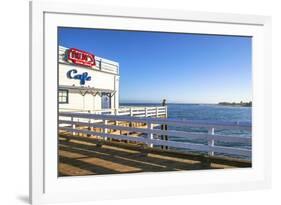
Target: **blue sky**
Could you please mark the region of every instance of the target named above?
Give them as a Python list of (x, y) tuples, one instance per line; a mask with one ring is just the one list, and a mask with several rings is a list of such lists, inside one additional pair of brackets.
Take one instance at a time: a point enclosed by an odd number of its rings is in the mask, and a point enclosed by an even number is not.
[(252, 100), (252, 86), (251, 37), (226, 36), (212, 35), (188, 34), (178, 34), (154, 32), (122, 31), (90, 29), (66, 28), (59, 28), (59, 45), (67, 47), (73, 47), (90, 52), (100, 57), (119, 62), (120, 68), (120, 102), (160, 102), (164, 98), (171, 103), (217, 103), (222, 101), (239, 102)]

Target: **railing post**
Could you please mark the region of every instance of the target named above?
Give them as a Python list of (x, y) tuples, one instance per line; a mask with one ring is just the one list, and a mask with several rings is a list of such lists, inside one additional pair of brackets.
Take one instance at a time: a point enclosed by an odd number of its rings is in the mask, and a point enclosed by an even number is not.
[[(211, 147), (211, 150), (214, 146), (214, 138), (210, 137), (212, 138), (208, 138), (208, 145), (210, 149)], [(214, 128), (209, 128), (208, 131), (209, 136), (210, 135), (214, 135)], [(214, 156), (214, 152), (212, 150), (208, 152), (209, 156)]]
[(158, 107), (156, 107), (156, 119), (158, 116)]
[[(88, 131), (91, 131), (91, 125), (90, 127), (91, 119), (89, 117), (88, 121), (89, 125), (88, 123)], [(90, 137), (92, 135), (88, 134), (87, 133), (87, 137)], [(89, 109), (88, 111), (89, 115), (91, 112)]]
[(145, 117), (147, 117), (147, 107), (145, 107)]
[[(154, 129), (153, 128), (153, 124), (151, 123), (147, 123), (147, 128), (150, 130)], [(149, 132), (148, 136), (148, 140), (152, 140), (153, 138), (153, 133)], [(148, 143), (148, 146), (152, 148), (153, 148), (153, 144), (152, 143)]]
[[(132, 118), (133, 114), (133, 110), (131, 106), (130, 108), (130, 115)], [(132, 121), (129, 122), (129, 127), (132, 127), (133, 125)]]
[[(117, 116), (118, 114), (118, 110), (119, 109), (115, 108), (114, 115)], [(118, 125), (118, 121), (116, 119), (115, 124), (117, 127)]]
[[(75, 129), (76, 127), (74, 121), (74, 117), (71, 117), (72, 129)], [(73, 137), (75, 134), (74, 130), (72, 133)]]
[[(104, 134), (107, 134), (108, 133), (108, 129), (106, 128), (103, 129)], [(108, 123), (108, 120), (103, 120), (105, 127)], [(107, 137), (104, 137), (104, 140), (107, 140)]]
[[(82, 135), (83, 137), (83, 134), (79, 132), (77, 132), (77, 136), (81, 136)], [(80, 119), (78, 116), (77, 120), (78, 124), (80, 122), (79, 118)], [(75, 127), (76, 129), (76, 124)], [(79, 125), (78, 126), (79, 128)]]
[[(162, 103), (160, 104), (165, 107), (165, 116), (167, 119), (167, 108), (166, 99), (163, 99)], [(162, 124), (161, 126), (161, 130), (168, 130), (168, 125), (166, 124)], [(169, 141), (168, 140), (168, 135), (161, 135), (161, 140)], [(161, 146), (161, 149), (166, 149), (166, 150), (170, 148), (167, 146)]]
[[(167, 131), (168, 129), (168, 128), (167, 124), (162, 124), (161, 126), (161, 130), (163, 130)], [(161, 140), (169, 141), (168, 140), (168, 135), (162, 135), (160, 136)], [(169, 149), (168, 146), (165, 146), (161, 145), (161, 149), (167, 149), (165, 150)]]

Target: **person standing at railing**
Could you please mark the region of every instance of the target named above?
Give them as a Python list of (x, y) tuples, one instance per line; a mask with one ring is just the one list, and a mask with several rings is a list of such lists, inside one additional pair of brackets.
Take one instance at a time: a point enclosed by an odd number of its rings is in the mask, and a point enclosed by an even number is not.
[[(168, 128), (167, 124), (162, 124), (161, 126), (161, 130), (168, 130)], [(166, 135), (161, 135), (161, 140), (169, 141), (168, 140), (168, 136)], [(163, 99), (162, 104), (162, 106), (167, 106), (166, 103), (166, 99)], [(169, 146), (161, 146), (161, 149), (166, 149), (167, 151), (168, 147)], [(166, 114), (167, 116), (167, 113)]]

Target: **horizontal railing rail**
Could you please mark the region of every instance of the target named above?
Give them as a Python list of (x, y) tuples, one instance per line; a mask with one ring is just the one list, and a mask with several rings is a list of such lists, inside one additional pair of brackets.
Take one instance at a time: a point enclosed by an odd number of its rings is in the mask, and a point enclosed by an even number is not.
[[(60, 131), (65, 131), (70, 132), (73, 134), (81, 133), (89, 135), (98, 136), (106, 140), (106, 139), (110, 138), (118, 140), (124, 140), (146, 144), (151, 147), (155, 146), (163, 146), (188, 149), (192, 151), (203, 152), (208, 152), (209, 155), (215, 155), (215, 153), (220, 153), (224, 154), (251, 157), (251, 149), (218, 145), (217, 142), (236, 143), (245, 143), (251, 145), (251, 134), (244, 136), (235, 135), (217, 134), (215, 133), (215, 129), (246, 130), (251, 131), (251, 122), (235, 122), (192, 120), (182, 120), (159, 118), (149, 118), (126, 116), (82, 113), (68, 112), (60, 112), (59, 117)], [(206, 128), (207, 133), (199, 132), (198, 133), (185, 131), (155, 129), (154, 125), (171, 125), (187, 127), (195, 127)], [(208, 144), (204, 144), (196, 142), (180, 142), (176, 141), (159, 139), (157, 136), (165, 136), (181, 137), (187, 140), (195, 140), (204, 139)], [(143, 123), (145, 127), (127, 126), (119, 122), (130, 122)], [(119, 130), (120, 134), (113, 134), (117, 132), (110, 132), (110, 130)], [(130, 133), (140, 133), (140, 135), (136, 136), (131, 135)], [(100, 128), (102, 131), (98, 131), (90, 128)], [(127, 135), (125, 135), (120, 131), (128, 131)]]
[(60, 116), (72, 117), (88, 119), (114, 120), (115, 121), (125, 121), (140, 122), (144, 123), (161, 124), (185, 126), (194, 127), (219, 128), (217, 129), (233, 129), (246, 130), (250, 131), (251, 129), (251, 124), (252, 123), (243, 121), (243, 122), (238, 121), (232, 122), (222, 121), (218, 121), (196, 120), (182, 120), (167, 118), (148, 118), (125, 116), (108, 115), (104, 115), (85, 113), (62, 112), (61, 112), (60, 111)]
[(108, 114), (115, 115), (128, 116), (147, 117), (167, 117), (167, 107), (165, 106), (160, 106), (156, 107), (121, 107), (117, 109), (109, 109), (91, 110), (71, 109), (65, 108), (67, 109), (61, 108), (60, 111), (65, 112), (73, 112), (82, 113), (101, 114)]
[(92, 126), (97, 128), (108, 129), (117, 130), (121, 129), (125, 131), (127, 131), (136, 132), (149, 134), (164, 135), (182, 137), (187, 137), (189, 141), (190, 140), (206, 139), (210, 140), (213, 139), (219, 141), (227, 142), (246, 143), (251, 143), (251, 138), (248, 136), (242, 136), (244, 137), (233, 135), (223, 135), (219, 134), (213, 135), (209, 135), (205, 133), (200, 133), (188, 132), (188, 137), (186, 131), (167, 130), (153, 129), (149, 129), (133, 127), (129, 127), (112, 125), (107, 125), (94, 123), (84, 122), (78, 122), (66, 120), (59, 120), (59, 123), (66, 124), (74, 125), (87, 126)]

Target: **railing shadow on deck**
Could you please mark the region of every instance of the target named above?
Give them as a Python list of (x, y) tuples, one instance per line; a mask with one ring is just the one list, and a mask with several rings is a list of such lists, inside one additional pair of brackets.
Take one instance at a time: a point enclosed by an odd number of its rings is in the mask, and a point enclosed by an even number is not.
[[(184, 170), (196, 170), (220, 168), (243, 167), (249, 167), (252, 165), (242, 160), (231, 160), (222, 158), (206, 157), (199, 155), (178, 153), (171, 151), (165, 151), (157, 149), (149, 148), (144, 149), (142, 146), (108, 141), (104, 142), (102, 147), (96, 145), (101, 142), (98, 140), (84, 137), (66, 136), (60, 136), (59, 152), (65, 152), (69, 153), (60, 155), (59, 160), (60, 163), (65, 163), (73, 167), (90, 171), (93, 174), (112, 174), (125, 173), (148, 172), (175, 171)], [(60, 173), (59, 175), (61, 176), (74, 175), (70, 174)], [(99, 162), (102, 161), (102, 165), (95, 163), (96, 158)], [(76, 175), (86, 175), (77, 173)]]
[[(125, 173), (148, 172), (176, 171), (183, 170), (195, 170), (208, 169), (212, 168), (203, 161), (198, 160), (190, 158), (183, 159), (169, 156), (162, 155), (158, 153), (151, 153), (147, 152), (144, 154), (138, 151), (134, 153), (130, 152), (126, 152), (124, 148), (120, 149), (121, 150), (111, 149), (111, 146), (105, 145), (101, 147), (98, 147), (94, 144), (91, 145), (64, 141), (60, 141), (60, 145), (59, 150), (60, 154), (59, 161), (61, 163), (68, 164), (75, 167), (93, 172), (95, 174), (110, 174)], [(95, 160), (102, 161), (103, 165), (101, 166), (95, 163)], [(76, 154), (79, 156), (74, 157), (72, 156)]]

